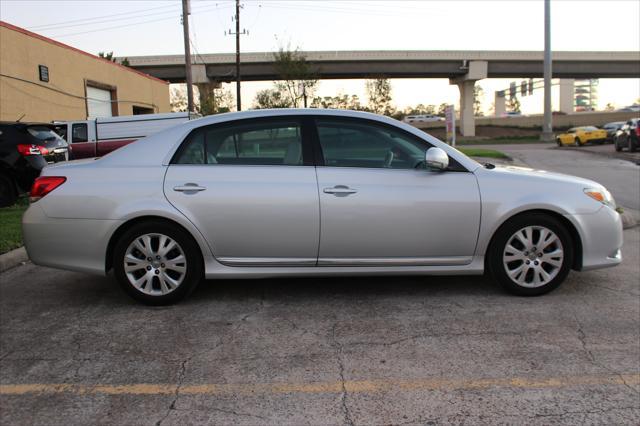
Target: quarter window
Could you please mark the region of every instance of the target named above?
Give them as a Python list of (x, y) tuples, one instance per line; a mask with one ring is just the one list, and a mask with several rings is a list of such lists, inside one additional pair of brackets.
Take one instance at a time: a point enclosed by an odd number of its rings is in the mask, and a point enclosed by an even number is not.
[(317, 126), (319, 139), (324, 159), (324, 166), (342, 167), (386, 168), (401, 169), (412, 169), (420, 166), (424, 167), (424, 159), (425, 151), (431, 146), (427, 142), (419, 140), (387, 126), (349, 121), (318, 119)]
[(277, 123), (262, 123), (240, 124), (222, 127), (216, 126), (209, 126), (194, 131), (185, 142), (176, 156), (174, 163), (179, 164), (225, 164), (248, 165), (303, 165), (301, 128), (297, 122), (279, 122)]

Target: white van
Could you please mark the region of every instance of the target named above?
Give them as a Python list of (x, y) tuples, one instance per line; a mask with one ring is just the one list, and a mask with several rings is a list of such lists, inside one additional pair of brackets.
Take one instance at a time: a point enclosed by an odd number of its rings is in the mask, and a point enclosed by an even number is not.
[(407, 123), (431, 122), (443, 121), (443, 118), (435, 115), (429, 114), (425, 114), (423, 115), (409, 115), (405, 117), (404, 117), (403, 121)]

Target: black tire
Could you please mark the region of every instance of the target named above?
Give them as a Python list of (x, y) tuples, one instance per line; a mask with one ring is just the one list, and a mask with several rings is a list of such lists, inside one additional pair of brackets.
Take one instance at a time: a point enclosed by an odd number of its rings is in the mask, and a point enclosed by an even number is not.
[[(190, 234), (179, 227), (163, 221), (155, 220), (137, 224), (126, 230), (116, 243), (114, 250), (113, 267), (116, 278), (124, 291), (137, 301), (149, 305), (168, 305), (178, 302), (191, 293), (203, 278), (203, 266), (202, 255), (199, 247)], [(147, 234), (160, 234), (168, 237), (175, 241), (186, 259), (184, 277), (181, 283), (168, 293), (154, 295), (146, 293), (136, 288), (130, 281), (125, 270), (124, 259), (130, 245), (137, 239)], [(153, 278), (151, 284), (153, 288), (161, 286), (157, 278)], [(161, 269), (158, 265), (151, 268), (156, 268)]]
[(579, 138), (577, 136), (574, 140), (574, 145), (577, 147), (582, 146), (582, 144)]
[[(574, 259), (573, 242), (570, 234), (561, 222), (551, 216), (541, 213), (531, 213), (517, 216), (511, 219), (501, 226), (494, 236), (488, 251), (487, 265), (491, 274), (507, 291), (520, 296), (538, 296), (549, 292), (558, 287), (567, 277)], [(555, 276), (548, 282), (537, 287), (528, 287), (518, 284), (510, 278), (503, 263), (503, 254), (507, 245), (516, 232), (529, 226), (546, 228), (556, 234), (561, 243), (564, 256)], [(529, 277), (530, 269), (524, 274)], [(524, 262), (519, 259), (514, 262)]]
[(615, 150), (616, 152), (620, 152), (622, 151), (622, 147), (619, 145), (618, 140), (616, 137), (614, 140), (614, 144)]
[(557, 137), (556, 142), (558, 147), (562, 147), (562, 143), (560, 139), (558, 138)]
[(636, 152), (637, 148), (637, 142), (632, 139), (634, 138), (630, 137), (628, 139), (628, 147), (630, 152)]
[(17, 198), (17, 194), (15, 184), (11, 178), (3, 174), (0, 174), (0, 207), (8, 207), (12, 205), (16, 202)]

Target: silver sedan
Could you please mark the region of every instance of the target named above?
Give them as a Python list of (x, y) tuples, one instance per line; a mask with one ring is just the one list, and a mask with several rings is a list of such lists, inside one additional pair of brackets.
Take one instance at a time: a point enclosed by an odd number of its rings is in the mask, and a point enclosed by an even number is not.
[(191, 121), (129, 145), (102, 158), (53, 165), (45, 168), (31, 192), (32, 204), (23, 216), (24, 241), (30, 258), (35, 264), (98, 274), (113, 272), (120, 284), (133, 298), (148, 304), (174, 303), (185, 296), (203, 279), (288, 276), (414, 274), (481, 274), (487, 271), (508, 290), (519, 295), (539, 295), (558, 287), (570, 271), (615, 266), (621, 262), (622, 225), (610, 193), (598, 183), (575, 177), (520, 168), (483, 166), (437, 139), (409, 125), (378, 115), (349, 111), (292, 109), (251, 111), (218, 115)]

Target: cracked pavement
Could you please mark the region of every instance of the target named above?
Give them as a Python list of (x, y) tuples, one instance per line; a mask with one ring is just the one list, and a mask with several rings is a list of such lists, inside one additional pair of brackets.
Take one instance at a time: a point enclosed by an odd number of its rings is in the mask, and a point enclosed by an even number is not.
[(640, 228), (625, 230), (624, 262), (617, 268), (571, 274), (558, 290), (538, 298), (512, 297), (483, 277), (375, 277), (207, 281), (178, 306), (153, 308), (136, 304), (120, 291), (113, 279), (48, 269), (27, 264), (0, 275), (0, 424), (81, 425), (87, 424), (166, 425), (201, 424), (433, 425), (444, 424), (640, 424)]

